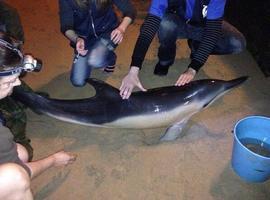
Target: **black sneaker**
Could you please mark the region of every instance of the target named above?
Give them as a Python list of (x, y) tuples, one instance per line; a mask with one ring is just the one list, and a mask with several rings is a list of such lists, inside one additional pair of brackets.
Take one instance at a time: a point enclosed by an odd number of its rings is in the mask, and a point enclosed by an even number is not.
[(158, 62), (155, 67), (154, 72), (155, 75), (161, 76), (165, 76), (169, 73), (168, 72), (170, 65), (166, 65), (164, 66), (162, 65)]
[(108, 66), (104, 68), (104, 72), (109, 74), (114, 72), (115, 66)]

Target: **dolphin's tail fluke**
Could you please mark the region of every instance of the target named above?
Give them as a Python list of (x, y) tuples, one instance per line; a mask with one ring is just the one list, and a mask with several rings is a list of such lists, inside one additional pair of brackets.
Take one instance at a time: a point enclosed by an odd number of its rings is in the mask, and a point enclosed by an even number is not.
[(225, 86), (225, 90), (228, 90), (232, 88), (236, 87), (240, 85), (248, 79), (248, 76), (244, 76), (228, 81), (226, 81)]

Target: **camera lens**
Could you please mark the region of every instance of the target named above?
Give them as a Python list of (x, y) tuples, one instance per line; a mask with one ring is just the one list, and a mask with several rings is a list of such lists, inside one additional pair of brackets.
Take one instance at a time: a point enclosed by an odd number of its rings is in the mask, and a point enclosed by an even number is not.
[(36, 65), (33, 71), (38, 72), (42, 69), (42, 60), (40, 59), (36, 59)]

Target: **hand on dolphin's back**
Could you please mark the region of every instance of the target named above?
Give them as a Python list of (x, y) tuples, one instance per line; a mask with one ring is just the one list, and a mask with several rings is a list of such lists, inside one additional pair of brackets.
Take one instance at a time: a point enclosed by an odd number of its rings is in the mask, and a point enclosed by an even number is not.
[[(123, 100), (124, 99), (128, 99), (130, 96), (134, 88), (137, 87), (141, 90), (143, 91), (147, 91), (142, 85), (138, 75), (139, 73), (139, 68), (137, 67), (131, 67), (130, 71), (129, 72), (124, 78), (120, 87), (120, 94)], [(191, 68), (189, 68), (182, 74), (179, 77), (175, 84), (175, 86), (182, 86), (186, 84), (187, 84), (193, 80), (195, 75), (196, 75), (196, 71)]]
[(120, 94), (123, 100), (124, 99), (128, 99), (130, 96), (134, 88), (134, 87), (138, 87), (139, 89), (143, 91), (147, 91), (142, 85), (138, 76), (139, 70), (139, 68), (137, 67), (131, 67), (130, 71), (129, 72), (124, 78), (120, 87)]

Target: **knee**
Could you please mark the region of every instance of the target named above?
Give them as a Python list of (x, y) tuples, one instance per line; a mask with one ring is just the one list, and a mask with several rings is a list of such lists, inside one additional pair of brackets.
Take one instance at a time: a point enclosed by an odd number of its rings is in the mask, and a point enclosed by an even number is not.
[(167, 16), (161, 21), (158, 33), (159, 39), (162, 43), (162, 41), (172, 40), (176, 40), (177, 34), (177, 23), (169, 16)]
[(29, 156), (27, 151), (25, 147), (18, 143), (16, 143), (17, 147), (18, 157), (19, 155), (20, 160), (24, 162), (24, 163), (29, 161)]
[(230, 41), (232, 48), (233, 46), (233, 52), (231, 53), (236, 54), (242, 52), (246, 47), (246, 41), (244, 36), (243, 36), (239, 38), (231, 38), (231, 41)]
[(102, 67), (101, 64), (102, 63), (101, 60), (101, 55), (90, 54), (88, 60), (88, 65), (92, 67), (90, 68), (95, 68)]
[(30, 178), (28, 174), (25, 169), (17, 164), (13, 163), (6, 163), (8, 164), (4, 164), (0, 165), (0, 188), (1, 193), (5, 191), (15, 192), (16, 194), (16, 191), (25, 191), (29, 189), (30, 187)]
[(116, 55), (114, 52), (115, 51), (110, 51), (106, 49), (102, 50), (104, 51), (98, 51), (100, 52), (98, 55), (96, 51), (91, 52), (89, 55), (88, 61), (88, 65), (93, 69), (96, 68), (100, 68), (105, 67), (109, 65), (110, 66), (115, 65), (117, 56)]
[(106, 67), (103, 65), (106, 65), (106, 58), (108, 57), (109, 51), (105, 46), (101, 46), (101, 45), (95, 49), (91, 50), (91, 52), (89, 52), (88, 63), (88, 64), (91, 68), (95, 68)]
[(86, 78), (88, 78), (84, 75), (73, 73), (71, 73), (70, 80), (73, 86), (76, 87), (83, 87), (86, 83)]
[(71, 82), (74, 87), (81, 87), (85, 86), (86, 82), (86, 80), (77, 79), (71, 78)]

